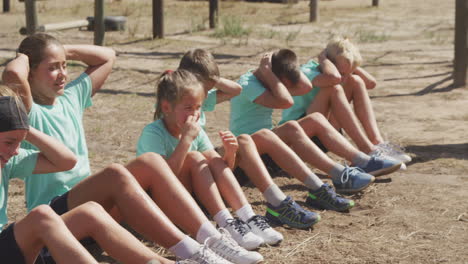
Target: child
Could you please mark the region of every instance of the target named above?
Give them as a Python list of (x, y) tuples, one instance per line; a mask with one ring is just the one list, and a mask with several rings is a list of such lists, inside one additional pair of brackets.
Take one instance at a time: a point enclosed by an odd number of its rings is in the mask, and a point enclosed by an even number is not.
[[(272, 130), (278, 136), (288, 145), (304, 160), (330, 175), (337, 191), (344, 193), (354, 193), (367, 187), (375, 179), (367, 173), (377, 175), (389, 172), (389, 168), (397, 165), (385, 161), (372, 158), (363, 153), (358, 151), (343, 137), (319, 114), (314, 114), (306, 120), (304, 128), (294, 121), (288, 122)], [(241, 76), (239, 82), (243, 88), (242, 93), (231, 100), (231, 112), (230, 127), (236, 136), (243, 133), (252, 134), (252, 139), (256, 138), (255, 134), (265, 128), (269, 129), (273, 128), (272, 117), (273, 108), (289, 108), (293, 102), (291, 95), (298, 95), (307, 93), (311, 88), (310, 81), (297, 69), (297, 58), (292, 51), (283, 49), (276, 52), (272, 55), (268, 54), (263, 57), (258, 69)], [(318, 136), (333, 152), (351, 161), (360, 168), (354, 168), (344, 167), (334, 162), (319, 149), (309, 138), (314, 135)], [(260, 153), (266, 152), (257, 145)], [(313, 187), (317, 188), (317, 184)]]
[(155, 115), (158, 119), (144, 128), (137, 145), (137, 156), (149, 152), (154, 152), (163, 156), (173, 171), (190, 193), (194, 193), (197, 198), (207, 209), (219, 226), (226, 228), (240, 245), (248, 249), (253, 249), (265, 242), (261, 237), (251, 232), (249, 227), (240, 219), (234, 219), (224, 204), (221, 195), (232, 207), (240, 217), (248, 219), (256, 215), (247, 201), (240, 187), (235, 180), (232, 173), (225, 173), (230, 170), (225, 163), (234, 160), (237, 149), (237, 143), (234, 137), (228, 133), (223, 133), (222, 137), (223, 143), (227, 150), (223, 160), (219, 160), (216, 164), (209, 165), (204, 156), (205, 153), (214, 151), (210, 141), (198, 123), (201, 105), (205, 96), (204, 90), (193, 74), (187, 71), (180, 69), (173, 72), (168, 70), (160, 77), (157, 87), (157, 106)]
[[(42, 247), (47, 246), (57, 262), (62, 263), (97, 263), (94, 259), (77, 240), (90, 236), (96, 240), (106, 252), (123, 263), (150, 263), (152, 259), (157, 259), (162, 263), (173, 263), (168, 260), (158, 256), (142, 244), (133, 236), (118, 224), (96, 203), (88, 202), (68, 212), (61, 217), (57, 216), (48, 206), (42, 205), (34, 209), (24, 218), (10, 225), (0, 233), (0, 258), (2, 262), (19, 264), (24, 263), (34, 263)], [(1, 166), (0, 179), (0, 229), (7, 223), (8, 180), (15, 178), (24, 179), (28, 177), (36, 177), (38, 173), (53, 172), (71, 169), (76, 164), (76, 159), (73, 153), (57, 141), (29, 126), (27, 116), (20, 101), (15, 96), (0, 96), (0, 162)], [(40, 152), (31, 150), (19, 149), (20, 142), (24, 139), (37, 146)], [(4, 95), (9, 90), (0, 86), (0, 94)]]
[[(245, 134), (238, 136), (239, 150), (236, 156), (239, 166), (233, 171), (241, 184), (245, 179), (240, 179), (239, 175), (242, 167), (247, 173), (249, 178), (262, 193), (267, 201), (267, 218), (278, 224), (286, 224), (292, 227), (299, 228), (309, 227), (309, 223), (305, 221), (297, 221), (303, 213), (312, 214), (301, 208), (289, 197), (284, 194), (273, 181), (259, 155), (255, 144), (259, 145), (263, 139), (265, 153), (272, 155), (286, 171), (303, 182), (315, 179), (319, 184), (318, 192), (313, 186), (307, 200), (309, 204), (319, 208), (340, 211), (346, 211), (354, 205), (353, 201), (337, 196), (332, 188), (321, 182), (290, 148), (268, 129), (257, 134), (255, 143), (251, 137)], [(215, 80), (220, 79), (218, 69), (213, 57), (210, 53), (202, 49), (196, 49), (186, 53), (181, 60), (179, 67), (195, 73), (203, 85), (208, 95), (203, 104), (202, 110), (213, 111), (216, 104), (232, 97), (234, 93), (212, 89)], [(262, 218), (257, 217), (246, 221), (253, 230), (262, 223)], [(233, 91), (237, 91), (239, 84), (229, 81), (224, 84), (231, 86)], [(219, 155), (211, 157), (207, 156), (209, 161), (216, 159)], [(313, 218), (318, 219), (318, 214)], [(203, 111), (200, 116), (204, 116)]]
[[(62, 46), (54, 37), (44, 34), (36, 34), (26, 38), (22, 42), (18, 56), (6, 66), (3, 76), (4, 81), (15, 84), (24, 101), (29, 102), (31, 109), (30, 113), (31, 125), (39, 127), (61, 140), (78, 156), (78, 163), (71, 174), (48, 174), (40, 176), (41, 182), (29, 180), (31, 192), (27, 199), (31, 202), (27, 205), (32, 208), (36, 203), (49, 202), (52, 198), (51, 207), (60, 215), (88, 201), (95, 201), (99, 203), (117, 219), (125, 221), (141, 234), (167, 248), (180, 258), (220, 263), (230, 263), (218, 255), (232, 260), (236, 263), (241, 263), (247, 253), (230, 240), (230, 236), (218, 232), (204, 215), (161, 157), (155, 154), (142, 155), (125, 166), (113, 164), (89, 178), (89, 164), (82, 120), (82, 115), (85, 107), (90, 105), (91, 95), (98, 90), (109, 73), (114, 57), (113, 51), (106, 48), (85, 45), (75, 46)], [(67, 57), (82, 60), (89, 65), (87, 70), (63, 90), (67, 76), (65, 67)], [(148, 196), (145, 191), (151, 193), (152, 197), (176, 224), (196, 238), (198, 243), (178, 230)], [(35, 184), (44, 185), (44, 191), (37, 190)], [(39, 102), (45, 105), (34, 103), (31, 95)], [(47, 176), (56, 179), (51, 182), (47, 181)], [(206, 243), (202, 248), (199, 243)], [(80, 178), (85, 178), (77, 184)], [(179, 209), (185, 213), (181, 215)]]
[[(353, 103), (355, 112), (358, 119), (363, 127), (370, 142), (376, 146), (370, 155), (377, 155), (382, 154), (403, 162), (407, 163), (411, 161), (411, 157), (405, 153), (397, 146), (384, 141), (378, 128), (367, 89), (372, 89), (376, 86), (376, 82), (375, 78), (361, 67), (362, 59), (358, 48), (348, 38), (335, 38), (328, 43), (326, 48), (319, 58), (320, 64), (319, 68), (338, 77), (346, 95), (347, 100)], [(310, 68), (305, 65), (301, 68), (304, 70), (317, 71), (317, 66), (313, 66), (313, 62), (309, 62)], [(331, 120), (339, 127), (338, 117), (332, 113)], [(322, 68), (322, 65), (327, 64), (329, 59), (333, 64)]]

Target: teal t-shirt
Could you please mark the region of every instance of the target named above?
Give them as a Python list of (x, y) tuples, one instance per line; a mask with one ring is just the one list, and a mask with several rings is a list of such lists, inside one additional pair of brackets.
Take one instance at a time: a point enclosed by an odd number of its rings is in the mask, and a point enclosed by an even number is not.
[[(137, 146), (137, 156), (141, 155), (148, 152), (153, 152), (169, 158), (174, 151), (180, 140), (172, 136), (166, 128), (162, 119), (159, 119), (147, 125), (143, 130), (138, 141)], [(194, 139), (189, 150), (190, 151), (196, 151), (203, 152), (214, 148), (207, 135), (203, 129), (201, 129), (198, 136)]]
[(31, 175), (36, 166), (38, 154), (38, 151), (20, 149), (19, 154), (11, 158), (4, 168), (1, 169), (0, 199), (0, 232), (4, 225), (8, 223), (7, 210), (9, 180), (15, 178), (24, 179)]
[[(84, 110), (92, 105), (91, 97), (92, 89), (92, 85), (91, 80), (87, 74), (83, 73), (76, 79), (68, 84), (63, 95), (58, 97), (54, 105), (39, 105), (34, 103), (29, 114), (30, 125), (46, 134), (51, 136), (57, 139), (69, 148), (78, 157), (78, 162), (72, 170), (67, 171), (41, 175), (27, 178), (25, 182), (26, 192), (26, 200), (28, 211), (41, 204), (48, 204), (51, 199), (68, 191), (75, 185), (83, 179), (91, 174), (90, 166), (88, 158), (88, 152), (82, 120)], [(28, 143), (23, 143), (22, 147), (28, 149), (36, 149), (36, 147)]]
[(241, 76), (238, 82), (242, 87), (242, 92), (237, 96), (231, 99), (230, 128), (233, 134), (237, 136), (244, 133), (247, 134), (252, 134), (261, 129), (272, 129), (273, 127), (272, 119), (273, 109), (265, 107), (254, 102), (258, 97), (264, 93), (266, 89), (260, 81), (255, 77), (251, 71)]
[[(288, 121), (293, 120), (298, 120), (306, 114), (307, 109), (321, 88), (315, 86), (311, 91), (304, 95), (300, 96), (293, 96), (294, 103), (292, 107), (282, 110), (282, 118), (279, 124), (282, 124)], [(301, 70), (308, 78), (311, 81), (317, 76), (321, 73), (319, 69), (319, 64), (312, 60), (307, 63), (301, 66)]]
[(209, 111), (208, 112), (214, 111), (216, 104), (217, 100), (216, 98), (217, 94), (217, 90), (215, 89), (210, 89), (212, 90), (208, 91), (207, 96), (203, 103), (199, 120), (199, 123), (202, 128), (205, 129), (206, 123), (206, 117), (204, 113), (205, 111)]

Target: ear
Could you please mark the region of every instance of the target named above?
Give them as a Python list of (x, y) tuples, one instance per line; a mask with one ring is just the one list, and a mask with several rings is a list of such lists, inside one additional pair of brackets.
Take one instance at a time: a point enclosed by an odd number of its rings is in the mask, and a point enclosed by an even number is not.
[(161, 103), (161, 109), (164, 114), (172, 111), (172, 107), (171, 103), (166, 100), (162, 100)]

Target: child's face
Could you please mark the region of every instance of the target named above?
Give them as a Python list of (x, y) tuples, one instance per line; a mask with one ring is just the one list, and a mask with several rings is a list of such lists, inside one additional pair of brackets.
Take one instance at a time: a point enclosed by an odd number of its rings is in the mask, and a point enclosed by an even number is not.
[(24, 140), (27, 134), (27, 130), (14, 130), (12, 131), (4, 132), (0, 132), (0, 160), (1, 168), (2, 168), (7, 164), (10, 159), (11, 158), (19, 153), (19, 149), (21, 141)]
[(48, 98), (52, 98), (63, 94), (67, 78), (67, 69), (65, 52), (62, 46), (51, 44), (44, 49), (44, 58), (36, 68), (31, 70), (29, 81), (31, 86), (35, 93)]
[(194, 116), (198, 120), (200, 116), (201, 112), (201, 107), (203, 102), (204, 96), (204, 92), (199, 92), (197, 93), (188, 93), (183, 96), (177, 104), (169, 106), (169, 111), (165, 112), (164, 115), (166, 119), (169, 119), (177, 125), (177, 127), (182, 128), (186, 121), (189, 116)]

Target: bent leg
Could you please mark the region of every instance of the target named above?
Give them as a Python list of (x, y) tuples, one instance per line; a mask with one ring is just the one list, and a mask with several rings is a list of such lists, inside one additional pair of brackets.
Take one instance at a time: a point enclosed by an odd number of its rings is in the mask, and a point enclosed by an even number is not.
[(41, 249), (45, 246), (48, 248), (55, 260), (59, 263), (85, 264), (90, 263), (98, 263), (72, 234), (60, 217), (49, 207), (45, 205), (41, 205), (30, 212), (25, 218), (15, 223), (14, 230), (15, 238), (24, 255), (27, 264), (32, 264), (36, 259)]

